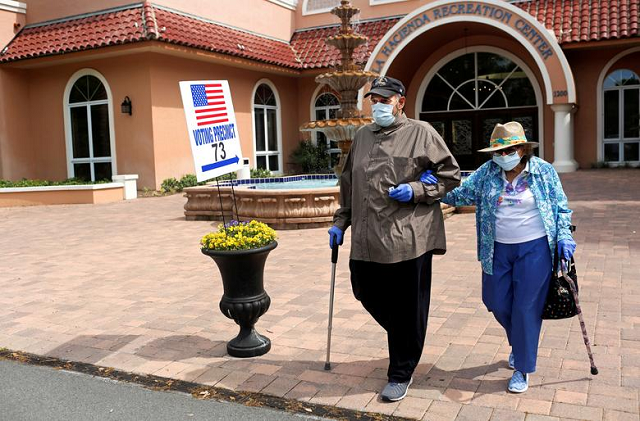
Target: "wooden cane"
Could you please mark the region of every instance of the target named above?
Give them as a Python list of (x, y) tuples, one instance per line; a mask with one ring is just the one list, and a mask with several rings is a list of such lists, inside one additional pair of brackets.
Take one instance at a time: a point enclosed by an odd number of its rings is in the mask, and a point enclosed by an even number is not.
[(590, 362), (592, 376), (598, 374), (598, 370), (595, 364), (593, 356), (590, 345), (589, 339), (584, 321), (579, 301), (577, 288), (572, 278), (567, 274), (568, 270), (567, 264), (568, 264), (566, 260), (562, 259), (561, 262), (561, 267), (562, 275), (568, 283), (576, 304), (576, 309), (582, 331), (583, 338), (587, 351)]

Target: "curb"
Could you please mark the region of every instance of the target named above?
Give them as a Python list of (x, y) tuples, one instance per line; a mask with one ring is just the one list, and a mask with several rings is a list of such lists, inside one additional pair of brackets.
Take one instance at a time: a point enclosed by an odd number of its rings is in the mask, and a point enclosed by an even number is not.
[(135, 374), (113, 368), (43, 356), (0, 348), (0, 360), (12, 361), (29, 365), (49, 367), (56, 369), (77, 372), (118, 381), (136, 384), (154, 391), (171, 391), (187, 393), (198, 399), (205, 400), (212, 399), (240, 404), (253, 407), (263, 407), (285, 411), (291, 413), (349, 421), (355, 420), (362, 421), (408, 421), (412, 419), (370, 412), (365, 412), (319, 404), (310, 403), (253, 392), (242, 392), (191, 382), (151, 375)]

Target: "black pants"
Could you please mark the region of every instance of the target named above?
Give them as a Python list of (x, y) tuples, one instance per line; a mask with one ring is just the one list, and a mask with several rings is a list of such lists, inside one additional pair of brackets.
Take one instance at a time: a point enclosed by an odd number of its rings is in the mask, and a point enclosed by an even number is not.
[(430, 252), (417, 258), (392, 264), (385, 264), (355, 260), (350, 260), (351, 281), (354, 294), (364, 307), (387, 332), (389, 353), (388, 380), (394, 382), (404, 382), (409, 380), (417, 366), (423, 350), (426, 335), (431, 287), (432, 253)]

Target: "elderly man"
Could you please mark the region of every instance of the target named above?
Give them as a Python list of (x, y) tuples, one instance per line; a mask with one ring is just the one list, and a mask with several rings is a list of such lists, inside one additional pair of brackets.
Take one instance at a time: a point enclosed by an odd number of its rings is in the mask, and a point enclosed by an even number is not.
[[(370, 98), (375, 123), (363, 127), (356, 134), (341, 177), (340, 207), (334, 216), (334, 224), (329, 231), (331, 247), (342, 243), (344, 231), (352, 226), (350, 264), (352, 288), (355, 296), (372, 316), (387, 331), (389, 354), (388, 383), (381, 393), (381, 399), (388, 401), (398, 401), (405, 397), (423, 350), (426, 333), (430, 299), (432, 254), (445, 254), (446, 246), (443, 215), (438, 200), (460, 183), (460, 171), (456, 161), (439, 135), (428, 123), (407, 118), (403, 111), (405, 104), (405, 87), (399, 80), (388, 77), (380, 77), (373, 81), (372, 88), (365, 96)], [(431, 171), (437, 178), (436, 185), (417, 181), (424, 170)]]

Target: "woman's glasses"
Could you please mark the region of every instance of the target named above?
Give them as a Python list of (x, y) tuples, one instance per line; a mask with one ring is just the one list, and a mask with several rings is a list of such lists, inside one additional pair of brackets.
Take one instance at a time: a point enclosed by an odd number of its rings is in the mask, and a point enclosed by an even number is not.
[(509, 155), (517, 151), (518, 148), (514, 146), (512, 147), (506, 148), (499, 151), (494, 152), (493, 154), (497, 156), (508, 155)]

